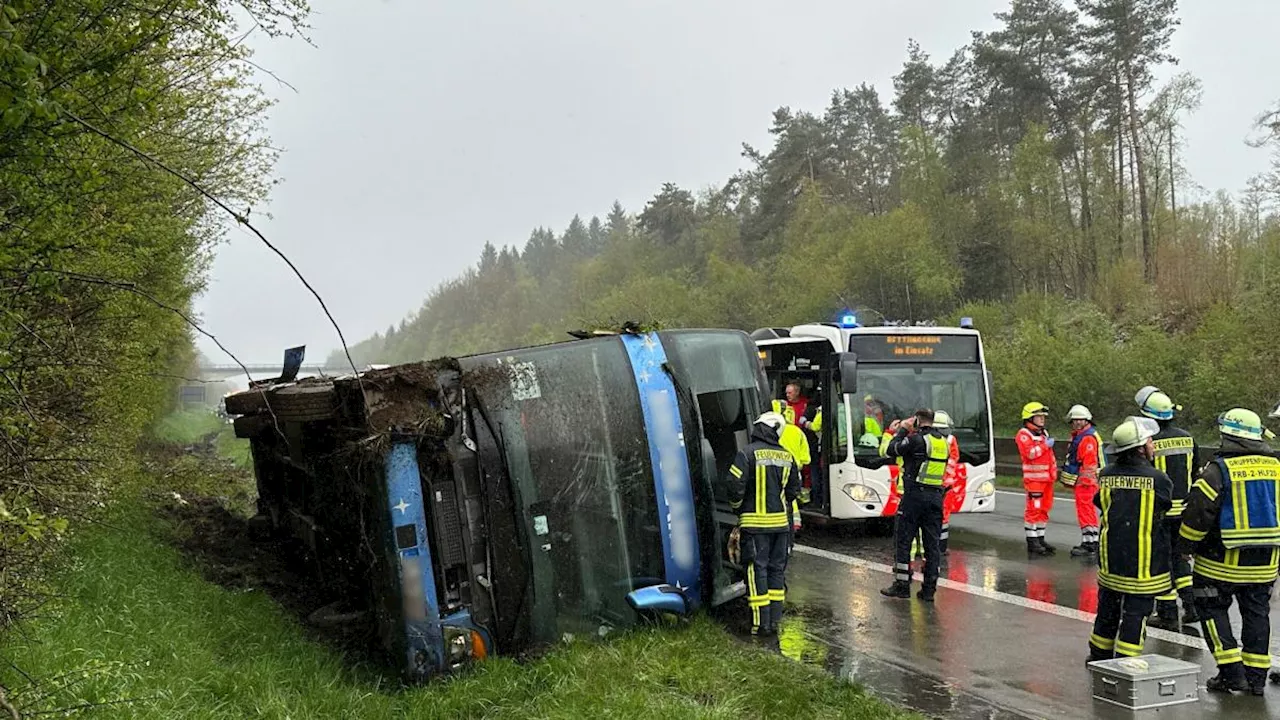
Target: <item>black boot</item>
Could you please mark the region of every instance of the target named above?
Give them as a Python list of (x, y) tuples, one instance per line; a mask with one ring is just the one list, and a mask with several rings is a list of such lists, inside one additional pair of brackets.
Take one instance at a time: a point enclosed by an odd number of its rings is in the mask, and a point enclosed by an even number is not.
[(1048, 544), (1043, 536), (1037, 539), (1043, 550), (1046, 555), (1052, 555), (1056, 554), (1056, 548)]
[(1071, 557), (1077, 558), (1084, 557), (1092, 557), (1096, 555), (1097, 551), (1093, 544), (1088, 542), (1082, 542), (1081, 544), (1072, 548), (1070, 552)]
[(881, 594), (887, 597), (905, 599), (910, 599), (910, 583), (907, 581), (895, 580), (891, 586), (880, 590)]
[(1267, 671), (1260, 669), (1247, 667), (1245, 671), (1245, 677), (1249, 690), (1252, 695), (1260, 697), (1264, 696), (1267, 679)]
[(936, 587), (927, 587), (927, 586), (918, 591), (916, 597), (921, 600), (927, 602), (934, 602), (936, 591)]
[(1227, 669), (1219, 666), (1219, 674), (1207, 681), (1206, 687), (1210, 692), (1230, 693), (1234, 691), (1248, 691), (1249, 687), (1244, 677), (1240, 664), (1234, 664)]
[(1027, 550), (1029, 556), (1038, 557), (1046, 556), (1050, 554), (1046, 549), (1040, 538), (1029, 537), (1027, 539)]

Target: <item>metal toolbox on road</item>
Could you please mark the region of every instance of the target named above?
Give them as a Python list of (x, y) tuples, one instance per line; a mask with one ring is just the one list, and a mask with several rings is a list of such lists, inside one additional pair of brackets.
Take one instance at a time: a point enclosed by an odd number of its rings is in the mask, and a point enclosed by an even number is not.
[(1195, 702), (1199, 699), (1198, 688), (1201, 669), (1199, 665), (1153, 654), (1134, 657), (1127, 657), (1089, 663), (1093, 695), (1098, 700), (1134, 710), (1142, 710)]

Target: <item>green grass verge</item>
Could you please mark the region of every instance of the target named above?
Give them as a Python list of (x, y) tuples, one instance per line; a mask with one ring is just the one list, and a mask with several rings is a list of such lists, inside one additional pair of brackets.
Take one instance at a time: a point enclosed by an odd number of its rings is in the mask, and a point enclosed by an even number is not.
[(236, 437), (233, 427), (227, 423), (223, 423), (218, 432), (216, 447), (219, 454), (233, 461), (237, 467), (248, 470), (252, 469), (252, 460), (249, 440)]
[(180, 410), (172, 413), (160, 420), (152, 430), (152, 434), (157, 440), (176, 445), (186, 445), (198, 442), (210, 435), (218, 432), (225, 423), (212, 412), (203, 410)]
[(213, 435), (213, 445), (218, 454), (231, 460), (240, 468), (249, 469), (252, 463), (248, 440), (237, 438), (232, 425), (224, 421), (212, 412), (203, 410), (180, 410), (172, 413), (159, 421), (151, 432), (153, 439), (174, 446), (185, 446), (207, 442)]
[(995, 485), (1000, 488), (1021, 490), (1025, 487), (1021, 477), (1004, 475), (996, 475)]
[(525, 665), (498, 658), (458, 677), (409, 690), (345, 664), (337, 652), (309, 638), (297, 621), (259, 591), (233, 592), (204, 580), (164, 538), (168, 530), (164, 521), (137, 503), (113, 514), (109, 524), (88, 528), (69, 546), (71, 560), (60, 580), (61, 601), (0, 646), (0, 655), (42, 682), (36, 687), (0, 660), (0, 682), (28, 713), (110, 702), (93, 716), (145, 718), (392, 718), (521, 718), (664, 717), (719, 718), (766, 717), (909, 717), (858, 689), (812, 668), (736, 641), (710, 619), (699, 619), (682, 628), (634, 631), (607, 643), (567, 645)]

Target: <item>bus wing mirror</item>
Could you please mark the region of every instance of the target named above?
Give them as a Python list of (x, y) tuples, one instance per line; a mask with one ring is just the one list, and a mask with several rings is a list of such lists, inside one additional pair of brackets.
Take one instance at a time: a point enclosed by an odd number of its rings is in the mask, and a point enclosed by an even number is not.
[(629, 605), (636, 611), (642, 614), (661, 613), (665, 612), (683, 616), (689, 613), (689, 603), (683, 590), (674, 586), (666, 584), (659, 584), (637, 589), (627, 594), (626, 599)]
[(842, 392), (846, 394), (855, 393), (857, 390), (857, 357), (855, 353), (841, 353), (839, 356), (839, 369), (842, 388)]

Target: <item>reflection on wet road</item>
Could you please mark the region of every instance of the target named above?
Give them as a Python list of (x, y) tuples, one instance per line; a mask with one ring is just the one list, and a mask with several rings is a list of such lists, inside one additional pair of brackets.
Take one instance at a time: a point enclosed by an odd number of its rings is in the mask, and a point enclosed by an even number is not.
[[(867, 536), (858, 528), (814, 528), (808, 523), (791, 560), (788, 576), (788, 616), (778, 642), (785, 655), (861, 682), (880, 695), (936, 717), (965, 718), (1041, 717), (1046, 718), (1135, 717), (1134, 713), (1093, 701), (1085, 663), (1091, 616), (1097, 605), (1095, 566), (1069, 557), (1069, 548), (1080, 541), (1070, 502), (1055, 505), (1047, 539), (1060, 550), (1055, 557), (1028, 560), (1023, 539), (1020, 497), (1001, 494), (994, 514), (952, 516), (951, 549), (936, 603), (884, 599), (877, 591), (891, 582), (892, 555), (888, 538)], [(1160, 718), (1239, 717), (1280, 717), (1280, 686), (1272, 685), (1267, 699), (1209, 694), (1202, 689), (1198, 703), (1162, 710)], [(1216, 672), (1196, 628), (1149, 631), (1146, 651), (1202, 664), (1201, 684)], [(1280, 629), (1280, 613), (1273, 612), (1273, 624)]]

